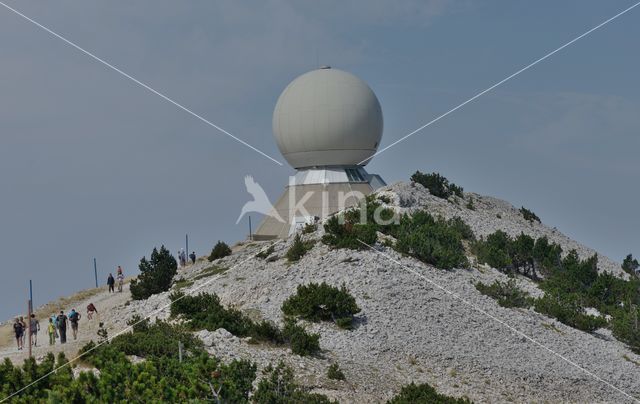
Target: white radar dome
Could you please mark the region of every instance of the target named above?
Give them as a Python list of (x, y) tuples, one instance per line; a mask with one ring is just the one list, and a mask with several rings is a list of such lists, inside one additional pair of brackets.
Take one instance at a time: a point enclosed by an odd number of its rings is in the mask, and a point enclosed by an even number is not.
[(383, 118), (381, 108), (377, 97), (365, 82), (352, 74), (336, 69), (324, 67), (304, 74), (298, 77), (287, 86), (278, 99), (273, 116), (273, 130), (279, 149), (289, 164), (295, 168), (326, 166), (340, 166), (357, 165), (374, 154), (379, 146), (383, 130)]

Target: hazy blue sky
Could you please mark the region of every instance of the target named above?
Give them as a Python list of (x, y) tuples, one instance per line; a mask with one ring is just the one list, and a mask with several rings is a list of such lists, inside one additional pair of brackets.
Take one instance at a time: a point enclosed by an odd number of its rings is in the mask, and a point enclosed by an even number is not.
[[(101, 284), (118, 263), (133, 274), (141, 257), (163, 243), (174, 253), (188, 232), (196, 253), (205, 254), (219, 238), (231, 243), (247, 235), (247, 222), (235, 225), (241, 206), (248, 200), (243, 178), (251, 173), (273, 199), (279, 195), (292, 172), (251, 151), (0, 6), (0, 252), (3, 257), (0, 318), (8, 318), (26, 305), (28, 280), (33, 278), (37, 304), (93, 285), (92, 257), (98, 258)], [(417, 1), (188, 1), (150, 1), (68, 2), (6, 2), (17, 9), (282, 161), (271, 133), (271, 114), (278, 96), (290, 80), (322, 63), (352, 72), (367, 81), (379, 97), (385, 117), (383, 147), (634, 3), (630, 1), (465, 1), (443, 0)], [(640, 11), (639, 7), (373, 160), (368, 170), (382, 175), (389, 183), (406, 179), (414, 170), (439, 171), (467, 190), (495, 196), (532, 209), (547, 223), (619, 261), (629, 251), (640, 255), (639, 215), (640, 139)]]

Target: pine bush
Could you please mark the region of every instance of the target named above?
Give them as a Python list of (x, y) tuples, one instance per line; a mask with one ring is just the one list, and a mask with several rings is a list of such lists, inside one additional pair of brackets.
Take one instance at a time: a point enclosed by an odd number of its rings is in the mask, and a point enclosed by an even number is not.
[(511, 308), (513, 307), (526, 308), (531, 306), (533, 302), (528, 293), (518, 288), (514, 279), (510, 279), (506, 282), (501, 282), (497, 279), (493, 284), (487, 285), (479, 282), (475, 285), (477, 290), (481, 293), (497, 300), (498, 304), (503, 307)]
[(429, 190), (432, 195), (441, 198), (446, 199), (453, 195), (463, 198), (463, 188), (449, 182), (447, 178), (435, 172), (430, 174), (425, 174), (417, 171), (410, 177), (411, 181), (420, 184)]
[(333, 287), (324, 282), (320, 284), (312, 283), (305, 285), (299, 285), (296, 294), (289, 297), (283, 304), (281, 309), (286, 316), (298, 316), (309, 321), (333, 321), (343, 328), (351, 328), (352, 320), (354, 315), (360, 312), (355, 299), (344, 285), (340, 288)]
[(427, 383), (418, 385), (412, 383), (404, 387), (401, 390), (396, 396), (387, 402), (387, 404), (471, 404), (472, 402), (466, 398), (456, 398), (440, 394), (431, 386)]
[(170, 252), (162, 245), (160, 251), (154, 248), (149, 261), (144, 256), (141, 260), (139, 266), (140, 274), (137, 279), (132, 281), (130, 287), (131, 296), (135, 300), (148, 299), (151, 295), (161, 293), (170, 289), (173, 278), (177, 272), (177, 262)]
[(332, 380), (338, 380), (343, 381), (347, 379), (337, 363), (332, 363), (329, 367), (327, 371), (327, 377)]
[(232, 254), (231, 248), (224, 242), (219, 240), (213, 248), (208, 258), (208, 261), (211, 262), (217, 259), (223, 258)]

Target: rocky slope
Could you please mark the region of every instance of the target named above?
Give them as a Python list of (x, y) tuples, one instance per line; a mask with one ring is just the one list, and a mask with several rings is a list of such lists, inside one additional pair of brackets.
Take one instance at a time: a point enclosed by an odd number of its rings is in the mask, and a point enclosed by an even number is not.
[[(261, 367), (282, 359), (294, 368), (299, 379), (317, 391), (344, 402), (383, 402), (393, 396), (402, 385), (412, 382), (428, 382), (446, 394), (469, 397), (476, 402), (624, 402), (632, 399), (506, 327), (501, 321), (529, 336), (553, 351), (632, 396), (640, 397), (639, 358), (604, 330), (590, 334), (573, 329), (531, 310), (516, 310), (499, 307), (495, 301), (478, 293), (472, 284), (478, 281), (489, 282), (506, 276), (490, 268), (438, 270), (378, 244), (379, 251), (330, 250), (320, 242), (296, 264), (290, 266), (283, 257), (292, 239), (275, 244), (275, 252), (267, 261), (253, 257), (269, 243), (246, 243), (239, 245), (233, 255), (218, 261), (216, 265), (230, 268), (225, 273), (199, 279), (183, 290), (193, 292), (205, 291), (218, 294), (224, 303), (241, 309), (255, 317), (282, 322), (281, 304), (301, 284), (324, 281), (334, 285), (346, 284), (362, 309), (355, 331), (344, 331), (330, 324), (307, 324), (310, 330), (320, 333), (324, 357), (317, 359), (301, 358), (284, 349), (252, 345), (222, 330), (199, 333), (211, 353), (228, 359), (242, 357), (256, 361)], [(466, 209), (464, 201), (453, 203), (432, 196), (420, 185), (397, 183), (378, 192), (387, 196), (391, 206), (401, 211), (424, 209), (446, 217), (461, 216), (480, 237), (499, 229), (513, 235), (523, 232), (536, 237), (546, 236), (567, 250), (576, 249), (583, 259), (596, 252), (544, 225), (526, 221), (517, 209), (504, 201), (473, 194), (475, 210)], [(134, 302), (126, 309), (132, 313), (146, 313), (168, 304), (168, 294), (162, 294), (143, 302)], [(348, 380), (339, 383), (326, 378), (326, 368), (336, 361), (345, 372)], [(618, 263), (599, 255), (600, 269), (623, 275)], [(186, 279), (196, 278), (209, 263), (202, 261), (180, 276)], [(542, 294), (533, 282), (521, 277), (517, 283), (534, 295)], [(315, 234), (304, 236), (310, 239), (320, 239), (322, 232), (320, 228)], [(169, 313), (165, 311), (158, 316), (165, 319)]]
[[(319, 241), (297, 264), (289, 265), (284, 257), (292, 239), (274, 244), (275, 251), (269, 259), (256, 258), (255, 254), (268, 246), (269, 242), (243, 242), (234, 247), (234, 254), (214, 263), (228, 269), (222, 273), (206, 272), (211, 264), (202, 259), (177, 276), (184, 291), (217, 293), (224, 304), (235, 306), (255, 318), (282, 322), (281, 304), (301, 284), (324, 281), (333, 285), (346, 284), (362, 310), (353, 331), (344, 331), (328, 323), (306, 324), (309, 330), (320, 333), (323, 352), (321, 358), (303, 358), (291, 353), (288, 349), (251, 344), (221, 329), (214, 332), (202, 331), (198, 334), (210, 352), (224, 359), (245, 358), (255, 361), (260, 367), (282, 360), (294, 368), (298, 381), (341, 402), (383, 402), (392, 397), (404, 384), (428, 382), (444, 394), (466, 396), (478, 403), (514, 402), (605, 402), (610, 403), (633, 402), (640, 394), (640, 358), (604, 330), (590, 334), (573, 329), (531, 310), (501, 308), (494, 300), (480, 294), (473, 285), (476, 281), (489, 282), (507, 277), (496, 270), (479, 266), (472, 269), (439, 270), (378, 244), (375, 251), (330, 250)], [(575, 248), (584, 259), (595, 252), (545, 225), (524, 220), (518, 210), (502, 200), (468, 193), (465, 198), (473, 198), (475, 210), (465, 209), (465, 201), (450, 202), (434, 197), (420, 185), (398, 183), (380, 190), (394, 208), (404, 212), (422, 209), (447, 217), (459, 216), (467, 222), (479, 237), (499, 229), (515, 236), (521, 232), (537, 237), (545, 235), (568, 251)], [(137, 314), (168, 318), (169, 291), (146, 300), (115, 304), (107, 325), (111, 334), (125, 326), (126, 320)], [(333, 381), (326, 378), (326, 369), (335, 361), (346, 374), (346, 381)], [(600, 269), (623, 275), (618, 264), (603, 256), (599, 256)], [(518, 285), (535, 295), (543, 293), (527, 278), (518, 278)], [(319, 240), (323, 232), (320, 225), (318, 231), (304, 237)], [(546, 347), (542, 347), (509, 328), (518, 330)], [(591, 375), (568, 362), (588, 370)]]

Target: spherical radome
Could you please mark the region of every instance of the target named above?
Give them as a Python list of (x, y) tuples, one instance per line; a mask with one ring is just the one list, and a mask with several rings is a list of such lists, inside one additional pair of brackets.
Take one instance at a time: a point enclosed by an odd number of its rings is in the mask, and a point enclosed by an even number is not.
[(273, 130), (279, 149), (289, 164), (295, 168), (326, 166), (355, 165), (372, 156), (378, 148), (383, 130), (383, 117), (378, 99), (366, 83), (354, 75), (337, 69), (321, 68), (304, 74), (296, 78), (287, 86), (278, 99), (273, 116)]

